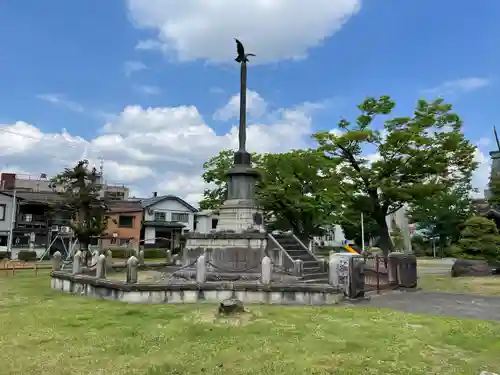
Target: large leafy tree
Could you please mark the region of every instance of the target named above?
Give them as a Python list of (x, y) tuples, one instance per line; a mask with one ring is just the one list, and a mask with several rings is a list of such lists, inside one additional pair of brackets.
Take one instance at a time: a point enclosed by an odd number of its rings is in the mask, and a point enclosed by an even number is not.
[(446, 246), (451, 242), (457, 242), (460, 236), (461, 226), (467, 219), (473, 215), (473, 207), (470, 193), (473, 189), (469, 180), (465, 180), (450, 188), (439, 192), (435, 195), (414, 201), (410, 204), (409, 215), (414, 222), (418, 223), (418, 228), (427, 238), (438, 238), (439, 248), (442, 255)]
[[(321, 227), (335, 222), (332, 214), (335, 210), (335, 190), (334, 185), (330, 179), (320, 173), (324, 163), (324, 157), (316, 150), (295, 150), (280, 154), (253, 155), (254, 165), (261, 173), (261, 178), (257, 185), (256, 198), (272, 227), (278, 229), (292, 229), (301, 239), (305, 241), (322, 232)], [(205, 191), (204, 198), (200, 203), (200, 207), (214, 209), (218, 208), (225, 198), (227, 186), (225, 175), (232, 165), (232, 151), (227, 150), (212, 158), (204, 164), (205, 171), (202, 178), (214, 187)]]
[(101, 187), (99, 183), (98, 174), (95, 168), (89, 168), (89, 164), (87, 160), (82, 160), (77, 163), (75, 167), (66, 169), (52, 179), (51, 184), (56, 190), (61, 192), (61, 202), (56, 209), (64, 211), (71, 220), (70, 226), (79, 243), (80, 250), (87, 251), (92, 237), (99, 236), (105, 232), (107, 225), (107, 218), (106, 213), (108, 210), (107, 205), (99, 198)]
[(490, 177), (489, 184), (489, 191), (490, 195), (488, 199), (489, 204), (494, 208), (496, 209), (500, 209), (500, 171), (493, 171), (493, 172)]
[[(223, 150), (217, 155), (212, 157), (203, 164), (204, 173), (202, 175), (203, 180), (212, 186), (209, 190), (205, 188), (203, 198), (199, 203), (200, 209), (204, 210), (207, 209), (216, 209), (223, 203), (227, 196), (227, 181), (226, 174), (232, 166), (234, 157), (234, 150)], [(255, 161), (257, 155), (253, 155), (253, 160)]]
[[(430, 102), (419, 100), (412, 116), (391, 118), (377, 126), (376, 117), (390, 115), (396, 104), (388, 95), (377, 98), (367, 98), (358, 107), (361, 113), (353, 123), (343, 119), (338, 124), (339, 132), (320, 132), (313, 135), (329, 163), (328, 171), (345, 198), (353, 203), (376, 222), (379, 227), (379, 244), (385, 253), (393, 249), (386, 221), (387, 215), (414, 201), (433, 196), (455, 184), (457, 180), (470, 176), (476, 167), (474, 160), (475, 147), (466, 140), (462, 132), (462, 122), (458, 115), (452, 112), (452, 107), (441, 99)], [(365, 152), (373, 152), (374, 158), (368, 158)]]
[(378, 224), (369, 216), (363, 216), (363, 232), (361, 226), (361, 215), (362, 209), (349, 205), (345, 205), (342, 209), (342, 214), (338, 215), (337, 222), (342, 228), (345, 238), (353, 241), (360, 247), (362, 243), (361, 238), (364, 231), (364, 243), (368, 244), (370, 240), (377, 237), (379, 232)]

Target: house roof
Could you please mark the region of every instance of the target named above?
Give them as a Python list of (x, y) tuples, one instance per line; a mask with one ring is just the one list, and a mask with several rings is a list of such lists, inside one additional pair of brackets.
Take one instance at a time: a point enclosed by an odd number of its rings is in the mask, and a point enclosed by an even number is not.
[(142, 206), (140, 202), (136, 201), (112, 201), (108, 203), (109, 212), (111, 213), (142, 212)]
[[(63, 197), (59, 194), (55, 192), (42, 192), (20, 191), (16, 191), (16, 198), (28, 202), (47, 204), (54, 203), (59, 203), (63, 201)], [(13, 197), (14, 192), (8, 191), (0, 192), (0, 193), (4, 195)]]
[(164, 195), (162, 196), (158, 196), (149, 198), (141, 199), (141, 204), (143, 208), (147, 208), (152, 206), (163, 201), (169, 200), (173, 200), (178, 202), (180, 203), (193, 212), (197, 212), (198, 210), (182, 199), (176, 196), (172, 195)]

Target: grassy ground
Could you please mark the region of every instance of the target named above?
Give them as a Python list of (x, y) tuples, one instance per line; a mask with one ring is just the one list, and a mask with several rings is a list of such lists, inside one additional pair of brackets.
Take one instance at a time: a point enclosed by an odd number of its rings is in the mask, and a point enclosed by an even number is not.
[(30, 271), (21, 271), (14, 276), (0, 278), (0, 352), (1, 374), (48, 374), (52, 375), (107, 374), (162, 374), (386, 374), (477, 374), (482, 370), (500, 372), (499, 350), (500, 323), (406, 314), (385, 310), (345, 307), (329, 308), (261, 306), (249, 306), (250, 312), (235, 318), (225, 319), (214, 315), (215, 305), (129, 305), (106, 301), (98, 301), (51, 291), (47, 273), (36, 276)]
[(483, 295), (500, 296), (500, 276), (476, 277), (466, 277), (452, 278), (449, 274), (445, 275), (421, 274), (419, 277), (419, 286), (425, 290), (432, 291), (479, 294)]

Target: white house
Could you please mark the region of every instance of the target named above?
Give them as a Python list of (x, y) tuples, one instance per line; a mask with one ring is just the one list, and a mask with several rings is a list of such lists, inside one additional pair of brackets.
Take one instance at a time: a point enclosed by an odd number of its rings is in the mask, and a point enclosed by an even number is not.
[(200, 233), (209, 233), (216, 229), (218, 221), (218, 216), (211, 210), (204, 210), (197, 213), (195, 217), (195, 222), (194, 231)]
[(7, 251), (7, 247), (9, 235), (9, 231), (11, 227), (12, 223), (12, 209), (14, 206), (13, 197), (4, 194), (0, 194), (0, 251)]
[(194, 231), (195, 225), (195, 214), (198, 210), (177, 196), (169, 195), (158, 196), (155, 192), (153, 197), (140, 200), (144, 211), (141, 237), (141, 241), (145, 247), (168, 247), (173, 249), (178, 246), (180, 234), (189, 231)]
[[(325, 228), (325, 232), (323, 236), (317, 236), (313, 238), (313, 242), (317, 245), (325, 246), (334, 247), (342, 246), (346, 239), (343, 231), (340, 225), (334, 224), (336, 225), (329, 226)], [(347, 241), (350, 243), (353, 241)]]

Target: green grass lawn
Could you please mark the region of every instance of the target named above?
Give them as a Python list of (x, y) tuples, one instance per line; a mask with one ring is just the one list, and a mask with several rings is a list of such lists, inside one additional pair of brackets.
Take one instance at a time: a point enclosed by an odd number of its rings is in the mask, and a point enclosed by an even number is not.
[(478, 374), (482, 369), (500, 373), (500, 339), (500, 323), (406, 314), (392, 311), (357, 307), (305, 307), (247, 306), (250, 312), (231, 319), (216, 317), (214, 305), (130, 305), (106, 301), (98, 301), (51, 291), (47, 272), (42, 272), (36, 277), (30, 271), (22, 271), (13, 276), (0, 278), (0, 359), (2, 375), (37, 374), (64, 375), (95, 374), (162, 374), (356, 374), (454, 374)]
[(500, 296), (500, 276), (474, 277), (464, 277), (452, 278), (450, 274), (445, 275), (421, 274), (419, 277), (419, 287), (425, 290), (432, 291), (460, 293), (468, 293), (495, 296)]

